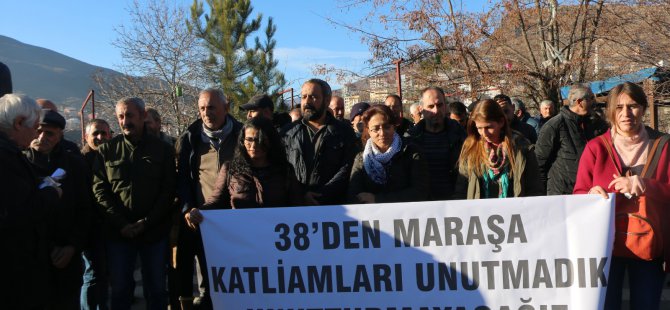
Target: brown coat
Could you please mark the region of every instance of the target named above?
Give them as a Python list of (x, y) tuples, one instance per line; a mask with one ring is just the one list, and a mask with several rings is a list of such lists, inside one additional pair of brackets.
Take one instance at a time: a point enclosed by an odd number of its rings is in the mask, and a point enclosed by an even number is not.
[(253, 170), (251, 174), (241, 174), (229, 175), (230, 165), (230, 161), (223, 165), (219, 172), (212, 197), (207, 198), (207, 202), (203, 205), (202, 209), (232, 209), (278, 207), (284, 207), (302, 205), (303, 192), (291, 169), (271, 168), (265, 168), (261, 170)]

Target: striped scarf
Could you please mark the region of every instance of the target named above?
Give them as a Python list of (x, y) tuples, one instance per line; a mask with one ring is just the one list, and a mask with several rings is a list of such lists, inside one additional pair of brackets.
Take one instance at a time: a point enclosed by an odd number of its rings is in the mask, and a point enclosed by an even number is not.
[(509, 187), (509, 165), (507, 159), (507, 155), (502, 143), (497, 145), (485, 141), (484, 150), (487, 155), (488, 160), (487, 165), (488, 169), (484, 173), (484, 192), (485, 198), (489, 198), (489, 185), (493, 182), (497, 182), (499, 186), (498, 198), (507, 198)]

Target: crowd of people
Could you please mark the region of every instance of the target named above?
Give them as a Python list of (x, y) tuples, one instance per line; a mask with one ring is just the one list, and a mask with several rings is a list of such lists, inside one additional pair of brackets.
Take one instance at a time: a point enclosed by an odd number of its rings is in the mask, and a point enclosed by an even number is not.
[[(85, 146), (79, 151), (63, 138), (65, 121), (53, 103), (47, 104), (9, 91), (0, 98), (0, 162), (3, 202), (0, 212), (0, 246), (6, 251), (0, 257), (0, 291), (2, 303), (10, 309), (116, 309), (129, 309), (133, 301), (135, 264), (139, 256), (144, 295), (149, 309), (211, 309), (206, 262), (199, 228), (204, 209), (230, 209), (518, 197), (566, 194), (616, 194), (617, 204), (627, 199), (645, 197), (648, 205), (670, 200), (670, 163), (665, 142), (656, 143), (664, 135), (643, 125), (643, 116), (648, 104), (641, 88), (628, 82), (618, 86), (608, 96), (606, 122), (594, 112), (595, 96), (587, 86), (572, 85), (566, 102), (554, 116), (552, 102), (540, 103), (541, 118), (530, 117), (523, 102), (502, 94), (467, 106), (459, 102), (449, 103), (442, 88), (432, 86), (422, 90), (420, 102), (409, 108), (411, 120), (404, 118), (401, 97), (390, 94), (383, 104), (356, 103), (346, 119), (343, 98), (334, 95), (327, 82), (314, 78), (302, 84), (299, 109), (290, 111), (291, 122), (276, 127), (273, 99), (266, 95), (257, 95), (242, 107), (249, 118), (242, 123), (229, 114), (229, 105), (222, 91), (210, 87), (200, 92), (197, 104), (199, 117), (177, 140), (162, 133), (159, 112), (146, 107), (143, 99), (131, 97), (119, 99), (114, 110), (122, 134), (112, 137), (108, 121), (93, 118), (85, 127)], [(660, 248), (646, 259), (614, 253), (608, 284), (605, 309), (620, 309), (623, 273), (628, 270), (631, 282), (631, 303), (642, 310), (658, 308), (665, 274), (663, 269), (670, 256)], [(198, 274), (198, 293), (194, 294), (194, 272)], [(647, 170), (653, 156), (658, 163), (651, 172)]]

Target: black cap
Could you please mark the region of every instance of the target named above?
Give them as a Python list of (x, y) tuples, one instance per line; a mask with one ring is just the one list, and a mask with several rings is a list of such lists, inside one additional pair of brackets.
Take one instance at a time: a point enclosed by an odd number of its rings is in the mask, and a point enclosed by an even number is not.
[(497, 102), (503, 101), (505, 102), (512, 103), (510, 97), (504, 94), (497, 94), (499, 95), (494, 96), (493, 100)]
[(270, 108), (272, 112), (273, 110), (274, 112), (274, 104), (271, 98), (266, 94), (261, 94), (253, 96), (248, 103), (245, 104), (240, 106), (240, 109), (245, 110), (255, 110), (259, 108)]
[(47, 125), (54, 126), (58, 127), (62, 129), (65, 129), (66, 121), (63, 116), (62, 117), (59, 113), (52, 110), (43, 110), (43, 114), (41, 119), (40, 121), (40, 125)]
[(363, 114), (370, 106), (368, 103), (364, 102), (360, 102), (353, 105), (349, 116), (351, 122), (352, 121), (353, 123), (354, 118), (359, 115)]

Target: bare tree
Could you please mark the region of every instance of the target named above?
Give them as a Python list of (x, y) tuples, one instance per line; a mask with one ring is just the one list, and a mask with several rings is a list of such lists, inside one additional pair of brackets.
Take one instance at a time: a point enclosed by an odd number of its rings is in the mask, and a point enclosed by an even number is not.
[(146, 1), (134, 0), (128, 11), (131, 17), (131, 25), (122, 25), (116, 28), (117, 37), (112, 44), (120, 49), (123, 61), (120, 67), (125, 76), (103, 76), (98, 74), (95, 79), (100, 88), (102, 102), (109, 103), (112, 109), (115, 101), (124, 96), (136, 96), (144, 99), (148, 105), (157, 109), (162, 116), (165, 130), (171, 134), (175, 135), (183, 131), (198, 116), (193, 99), (197, 97), (197, 87), (205, 85), (204, 73), (201, 65), (205, 55), (196, 38), (188, 29), (185, 22), (188, 15), (188, 8), (174, 5), (165, 0), (150, 0)]
[[(490, 6), (479, 12), (468, 12), (463, 7), (464, 1), (450, 0), (420, 0), (408, 2), (397, 0), (344, 0), (344, 7), (354, 9), (363, 4), (374, 8), (358, 25), (345, 25), (361, 34), (373, 53), (372, 62), (388, 70), (393, 59), (404, 58), (409, 70), (404, 70), (422, 83), (439, 84), (457, 92), (462, 91), (469, 92), (468, 97), (475, 99), (481, 91), (494, 87), (524, 95), (537, 101), (549, 98), (556, 102), (560, 99), (559, 86), (575, 82), (583, 82), (598, 76), (592, 68), (596, 42), (604, 40), (609, 36), (603, 15), (606, 0), (532, 0), (503, 0), (491, 2)], [(384, 25), (382, 33), (373, 33), (374, 24)]]

